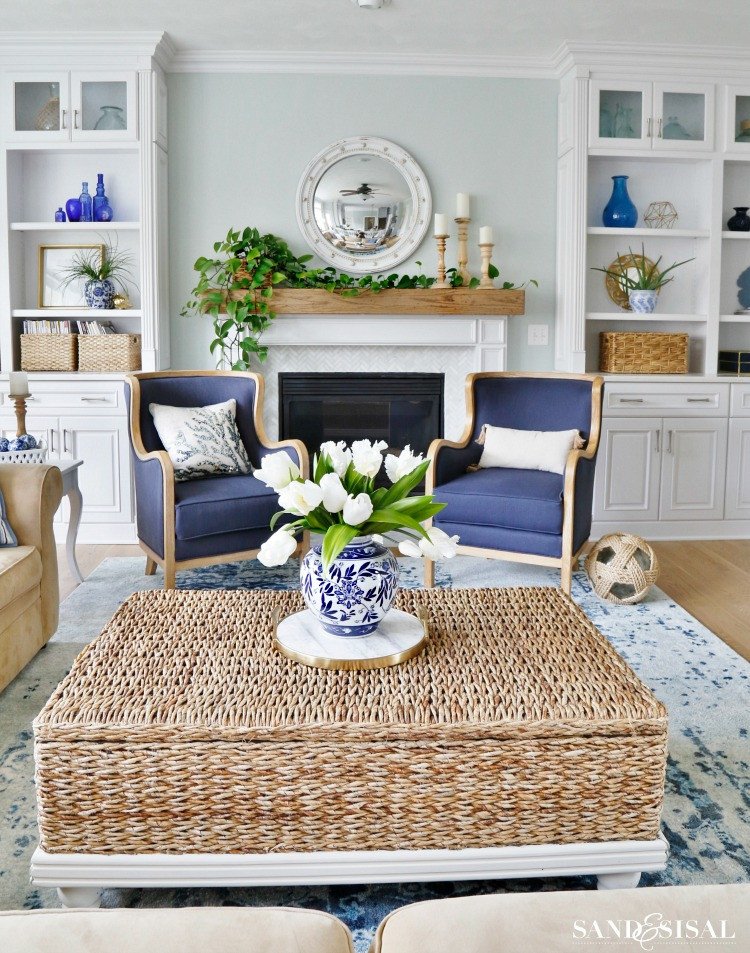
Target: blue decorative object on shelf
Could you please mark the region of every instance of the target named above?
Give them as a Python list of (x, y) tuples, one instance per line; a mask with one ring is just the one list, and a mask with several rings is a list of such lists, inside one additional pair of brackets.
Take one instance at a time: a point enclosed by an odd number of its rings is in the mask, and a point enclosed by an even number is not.
[(658, 291), (651, 289), (634, 289), (629, 292), (629, 299), (630, 309), (633, 313), (642, 314), (650, 314), (654, 312), (658, 295)]
[(100, 204), (95, 210), (95, 221), (100, 222), (109, 222), (113, 220), (113, 211), (106, 198), (104, 204)]
[(750, 267), (742, 271), (737, 280), (738, 292), (738, 299), (741, 309), (746, 310), (750, 310)]
[(59, 207), (55, 214), (54, 219), (56, 223), (66, 223), (66, 214), (62, 207)]
[(92, 198), (88, 191), (88, 182), (82, 182), (82, 192), (79, 198), (81, 206), (81, 211), (80, 220), (86, 222), (93, 222), (93, 209)]
[(66, 205), (66, 210), (69, 223), (70, 222), (79, 222), (81, 218), (82, 207), (79, 198), (72, 198), (67, 200)]
[(116, 290), (115, 286), (111, 280), (107, 279), (87, 281), (84, 287), (84, 296), (87, 304), (90, 308), (101, 309), (113, 309)]
[(101, 210), (109, 205), (107, 197), (105, 193), (105, 188), (103, 178), (103, 173), (97, 173), (97, 180), (96, 193), (93, 197), (93, 221), (112, 221), (111, 207), (109, 217), (101, 217)]
[(607, 227), (631, 228), (636, 226), (638, 215), (637, 208), (630, 199), (627, 188), (628, 175), (614, 175), (613, 180), (613, 188), (611, 196), (603, 212), (603, 224)]
[(301, 590), (305, 603), (327, 633), (344, 637), (358, 637), (372, 633), (388, 612), (396, 592), (398, 579), (398, 566), (395, 558), (387, 548), (367, 536), (354, 538), (330, 566), (328, 574), (324, 573), (320, 546), (311, 548), (302, 561), (300, 569)]
[(8, 452), (9, 448), (9, 439), (6, 437), (2, 437), (0, 440), (0, 453)]
[(748, 214), (749, 207), (734, 207), (735, 214), (727, 222), (727, 229), (731, 231), (746, 232), (750, 231), (750, 217)]

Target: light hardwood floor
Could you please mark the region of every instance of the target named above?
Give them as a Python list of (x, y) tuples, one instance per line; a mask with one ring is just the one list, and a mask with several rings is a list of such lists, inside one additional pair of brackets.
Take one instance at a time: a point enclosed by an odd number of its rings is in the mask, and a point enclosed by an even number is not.
[[(653, 543), (662, 569), (658, 585), (673, 599), (744, 657), (750, 661), (750, 540), (724, 541), (669, 542)], [(112, 556), (143, 556), (139, 546), (91, 545), (78, 545), (77, 556), (84, 578), (105, 559)], [(58, 548), (61, 601), (75, 588), (76, 584), (68, 569), (63, 546)]]

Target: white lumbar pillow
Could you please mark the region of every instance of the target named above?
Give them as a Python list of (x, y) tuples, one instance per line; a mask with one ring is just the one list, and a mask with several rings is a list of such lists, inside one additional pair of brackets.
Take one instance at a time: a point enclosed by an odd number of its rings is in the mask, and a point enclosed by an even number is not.
[(549, 471), (560, 474), (564, 473), (568, 455), (571, 449), (583, 447), (584, 443), (577, 430), (554, 431), (533, 431), (496, 427), (484, 424), (476, 443), (483, 444), (483, 451), (478, 464), (478, 468), (512, 468)]
[(202, 477), (221, 474), (246, 474), (253, 471), (236, 424), (236, 399), (231, 399), (221, 403), (199, 407), (187, 408), (150, 403), (149, 408), (158, 434), (175, 467), (175, 480), (181, 482)]

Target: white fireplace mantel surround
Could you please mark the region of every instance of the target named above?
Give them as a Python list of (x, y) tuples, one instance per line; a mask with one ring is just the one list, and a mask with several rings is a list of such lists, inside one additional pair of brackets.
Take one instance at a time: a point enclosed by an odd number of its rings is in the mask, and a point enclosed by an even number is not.
[(429, 315), (343, 315), (279, 315), (263, 336), (262, 343), (269, 346), (268, 360), (263, 369), (267, 384), (265, 411), (267, 429), (275, 438), (278, 434), (278, 397), (277, 376), (279, 372), (399, 372), (444, 373), (445, 435), (454, 440), (462, 433), (465, 419), (464, 387), (466, 375), (473, 371), (497, 371), (506, 369), (507, 335), (507, 316)]

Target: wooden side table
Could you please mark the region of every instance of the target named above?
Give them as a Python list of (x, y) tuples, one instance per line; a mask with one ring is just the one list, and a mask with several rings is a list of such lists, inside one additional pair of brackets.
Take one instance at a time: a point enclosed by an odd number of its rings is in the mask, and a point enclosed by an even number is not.
[(75, 579), (81, 584), (84, 580), (77, 562), (75, 549), (77, 535), (81, 519), (82, 505), (82, 496), (78, 481), (78, 470), (84, 462), (78, 459), (54, 458), (50, 457), (47, 462), (52, 465), (57, 466), (61, 471), (63, 483), (63, 495), (68, 497), (70, 508), (70, 514), (66, 539), (66, 553), (68, 565)]

